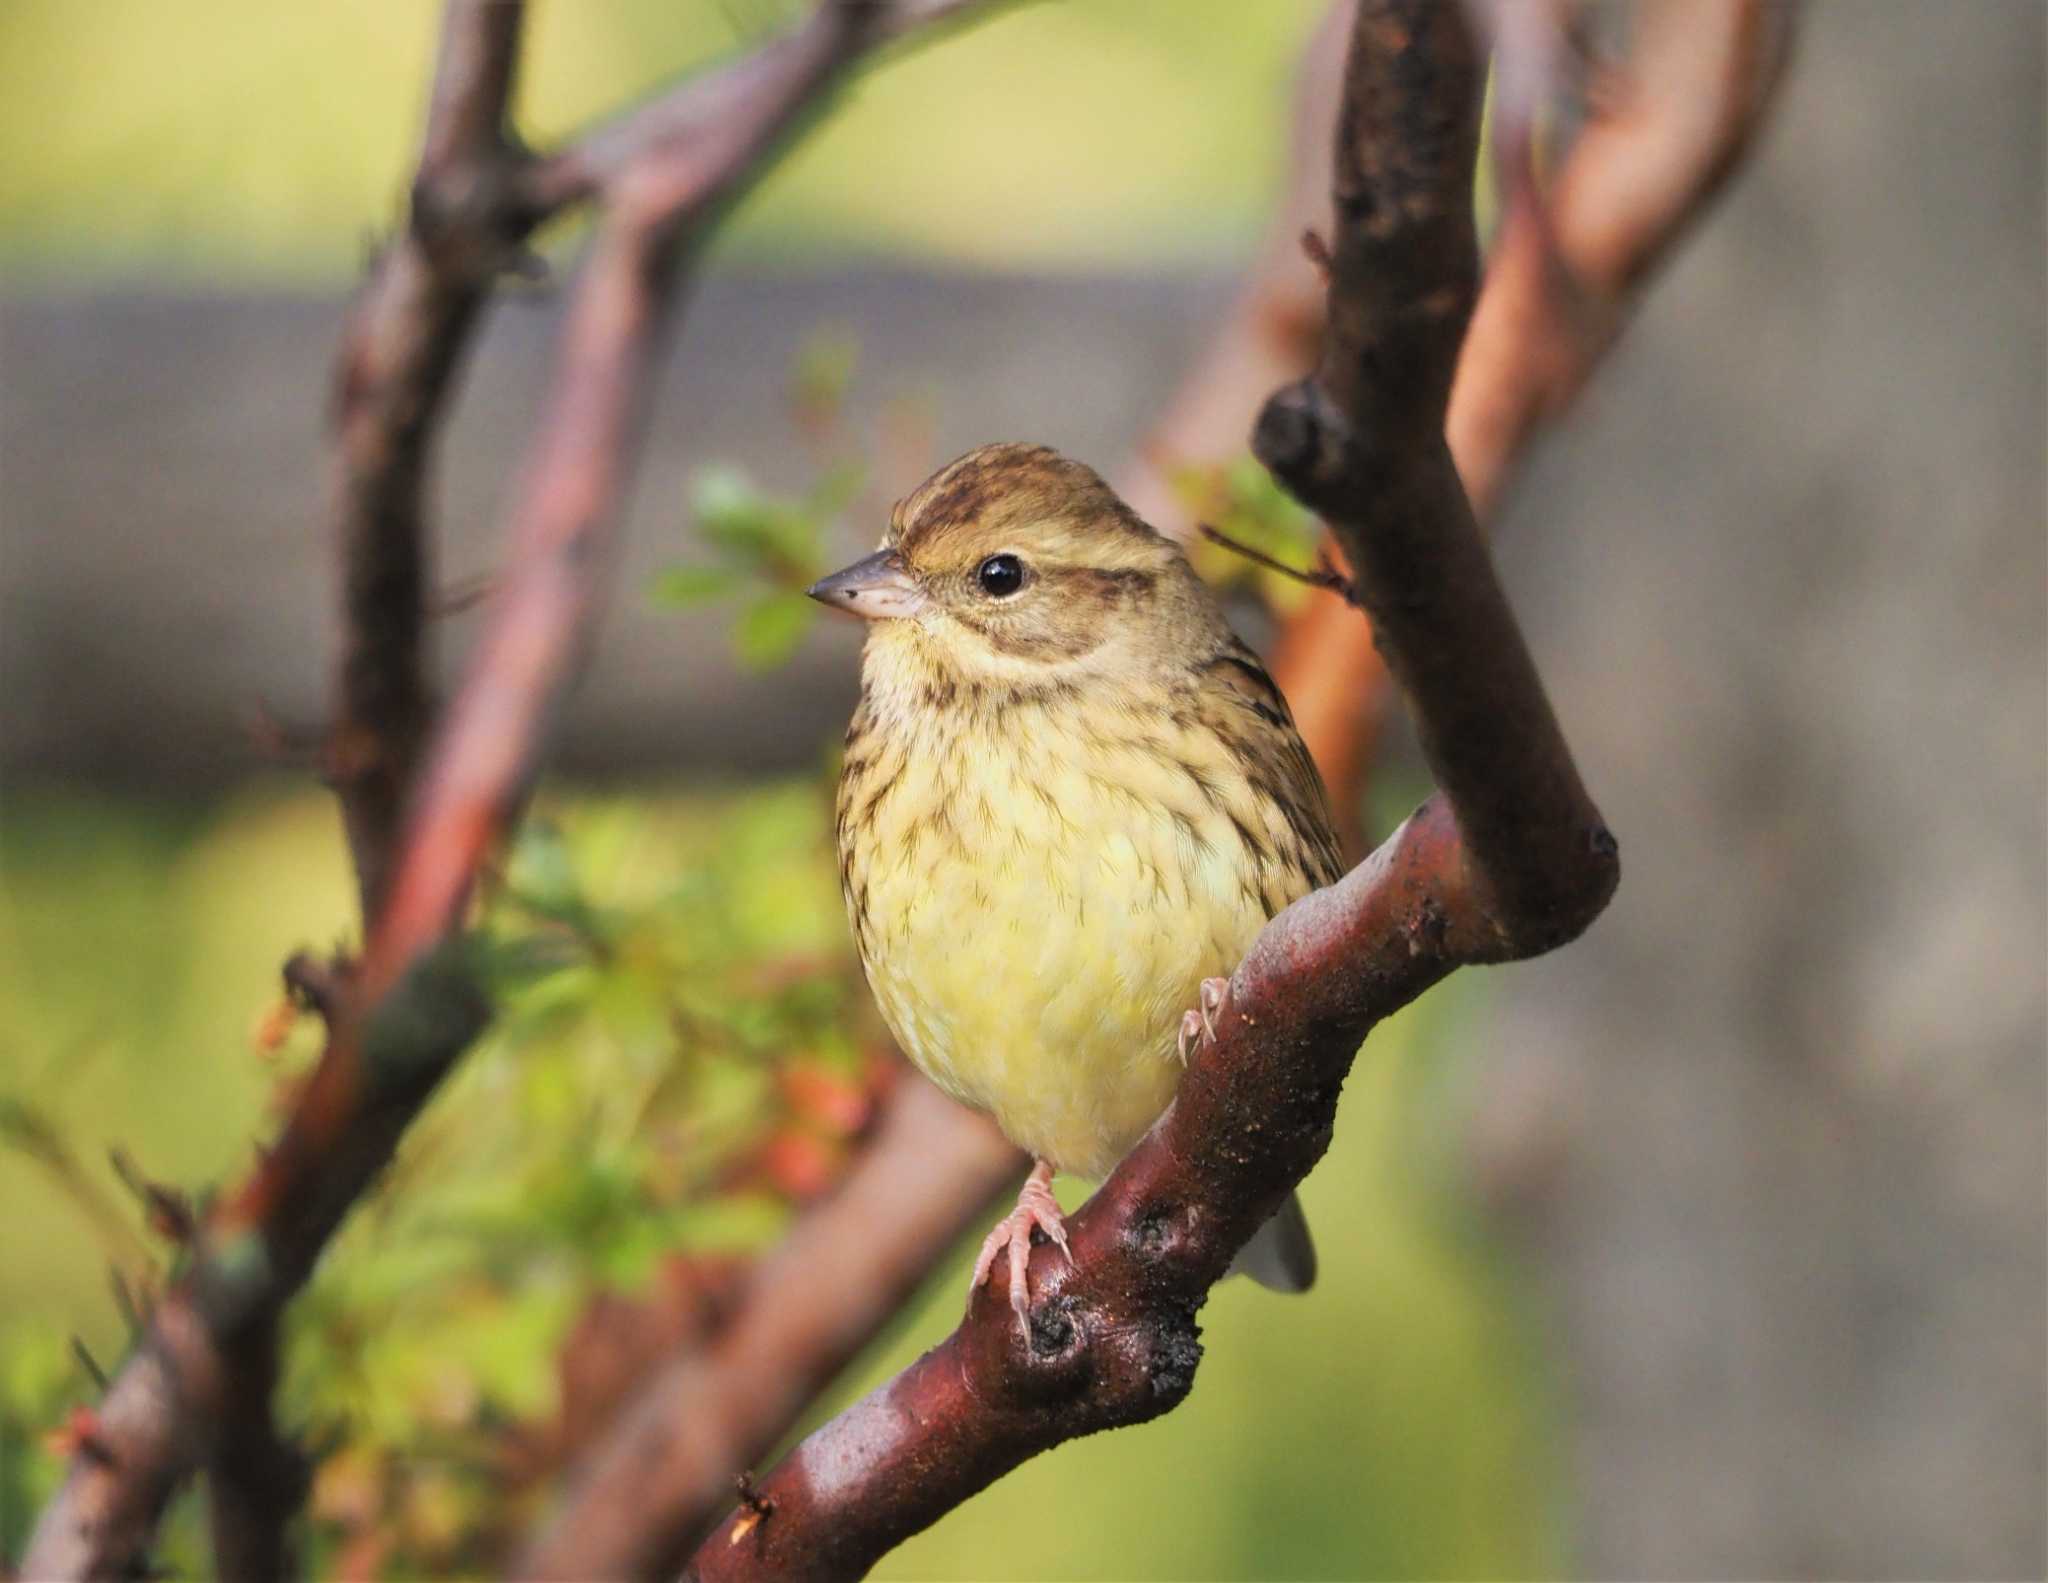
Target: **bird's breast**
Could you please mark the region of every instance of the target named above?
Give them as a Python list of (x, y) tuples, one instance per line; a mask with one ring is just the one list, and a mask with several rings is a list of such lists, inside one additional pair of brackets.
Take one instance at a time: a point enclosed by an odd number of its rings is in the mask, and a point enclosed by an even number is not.
[(847, 902), (871, 985), (885, 1017), (913, 1062), (956, 1098), (992, 1113), (1014, 1142), (1081, 1175), (1102, 1176), (1169, 1102), (1180, 1075), (1174, 1036), (1203, 976), (1230, 971), (1272, 910), (1228, 794), (1239, 783), (1222, 744), (1175, 726), (1171, 711), (1120, 698), (1108, 709), (1066, 702), (982, 713), (963, 708), (855, 718), (839, 800), (840, 851)]

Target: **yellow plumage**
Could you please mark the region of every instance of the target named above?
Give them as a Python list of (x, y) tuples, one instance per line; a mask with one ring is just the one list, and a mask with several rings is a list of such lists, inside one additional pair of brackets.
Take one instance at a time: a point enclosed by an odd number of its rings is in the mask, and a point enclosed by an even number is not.
[(1205, 978), (1230, 972), (1272, 913), (1339, 872), (1322, 789), (1277, 691), (1173, 545), (1138, 521), (1091, 471), (1037, 447), (1001, 446), (979, 450), (942, 471), (899, 506), (883, 550), (817, 591), (876, 619), (864, 654), (862, 700), (850, 727), (837, 815), (843, 883), (861, 956), (882, 1012), (911, 1060), (951, 1096), (993, 1115), (1005, 1134), (1042, 1161), (1095, 1180), (1106, 1174), (1168, 1104), (1182, 1073), (1176, 1035)]

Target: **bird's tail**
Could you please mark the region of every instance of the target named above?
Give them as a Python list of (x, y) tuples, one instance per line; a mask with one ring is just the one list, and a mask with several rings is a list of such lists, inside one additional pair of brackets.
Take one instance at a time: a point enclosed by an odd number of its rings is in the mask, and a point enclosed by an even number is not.
[(1263, 1225), (1239, 1252), (1228, 1273), (1247, 1275), (1267, 1289), (1289, 1293), (1303, 1293), (1312, 1286), (1318, 1263), (1307, 1223), (1297, 1195), (1290, 1194), (1272, 1218)]

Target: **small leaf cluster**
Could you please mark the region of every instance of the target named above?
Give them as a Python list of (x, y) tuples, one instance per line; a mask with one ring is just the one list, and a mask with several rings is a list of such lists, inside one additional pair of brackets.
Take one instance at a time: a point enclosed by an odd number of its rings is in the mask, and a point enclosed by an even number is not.
[[(1228, 538), (1304, 571), (1313, 568), (1321, 530), (1316, 518), (1284, 491), (1263, 464), (1248, 453), (1223, 463), (1183, 464), (1170, 471), (1168, 483), (1193, 519), (1212, 526)], [(1225, 546), (1197, 538), (1187, 548), (1195, 569), (1217, 589), (1251, 588), (1276, 614), (1287, 615), (1300, 607), (1311, 591), (1302, 583), (1279, 572), (1259, 566)]]
[[(505, 1547), (535, 1519), (559, 1474), (654, 1363), (714, 1330), (753, 1257), (774, 1243), (798, 1207), (830, 1189), (856, 1153), (896, 1067), (846, 944), (826, 809), (814, 780), (719, 795), (574, 797), (543, 800), (490, 885), (468, 945), (495, 1007), (494, 1021), (414, 1124), (387, 1174), (352, 1215), (288, 1316), (278, 1417), (314, 1462), (306, 1570), (315, 1574), (425, 1576), (499, 1570)], [(119, 1367), (114, 1350), (90, 1360), (60, 1325), (22, 1324), (0, 1329), (0, 1557), (18, 1556), (70, 1453), (92, 1432), (97, 1372)], [(58, 1185), (97, 1235), (132, 1332), (186, 1256), (151, 1205), (170, 1190), (136, 1176), (131, 1194), (108, 1193), (83, 1165), (102, 1141), (68, 1135), (47, 1110), (0, 1092), (0, 1146)], [(280, 1119), (320, 1054), (318, 1018), (273, 1007), (254, 1019), (253, 1056)], [(183, 1575), (205, 1568), (201, 1503), (181, 1499), (152, 1560)]]
[(772, 669), (790, 658), (811, 628), (819, 609), (804, 591), (828, 570), (827, 549), (839, 520), (863, 495), (870, 479), (867, 463), (848, 453), (843, 413), (857, 364), (858, 344), (847, 334), (826, 330), (813, 335), (799, 354), (789, 380), (787, 412), (812, 461), (815, 475), (808, 487), (796, 494), (779, 494), (760, 487), (740, 468), (722, 463), (701, 469), (691, 484), (690, 516), (707, 553), (705, 558), (667, 568), (654, 579), (650, 593), (658, 605), (686, 611), (726, 599), (739, 604), (731, 639), (736, 660), (752, 670)]
[(285, 1415), (322, 1445), (311, 1511), (329, 1551), (409, 1574), (486, 1566), (601, 1417), (603, 1389), (572, 1361), (592, 1325), (613, 1352), (621, 1325), (638, 1334), (660, 1321), (665, 1290), (711, 1291), (778, 1237), (794, 1207), (829, 1188), (851, 1156), (893, 1067), (843, 946), (823, 811), (813, 785), (792, 785), (711, 810), (608, 799), (561, 804), (530, 820), (490, 900), (476, 942), (498, 1012), (493, 1028), (415, 1125), (383, 1185), (353, 1218), (292, 1314)]

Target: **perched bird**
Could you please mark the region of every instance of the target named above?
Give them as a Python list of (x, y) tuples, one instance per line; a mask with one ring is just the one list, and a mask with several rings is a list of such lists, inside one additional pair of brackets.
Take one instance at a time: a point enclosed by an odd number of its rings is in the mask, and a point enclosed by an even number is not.
[[(849, 727), (836, 811), (841, 883), (861, 958), (882, 1013), (909, 1058), (947, 1094), (987, 1114), (1036, 1161), (1013, 1212), (988, 1235), (973, 1276), (979, 1287), (1007, 1245), (1011, 1301), (1023, 1315), (1033, 1227), (1067, 1251), (1067, 1235), (1049, 1185), (1056, 1170), (1100, 1181), (1167, 1106), (1230, 973), (1271, 915), (1341, 873), (1325, 792), (1280, 691), (1173, 542), (1143, 523), (1093, 471), (1042, 446), (983, 446), (945, 467), (896, 506), (881, 549), (813, 586), (813, 597), (869, 619), (859, 704)], [(1237, 1267), (1274, 1289), (1304, 1291), (1314, 1278), (1314, 1248), (1293, 1197), (1240, 1254)]]

